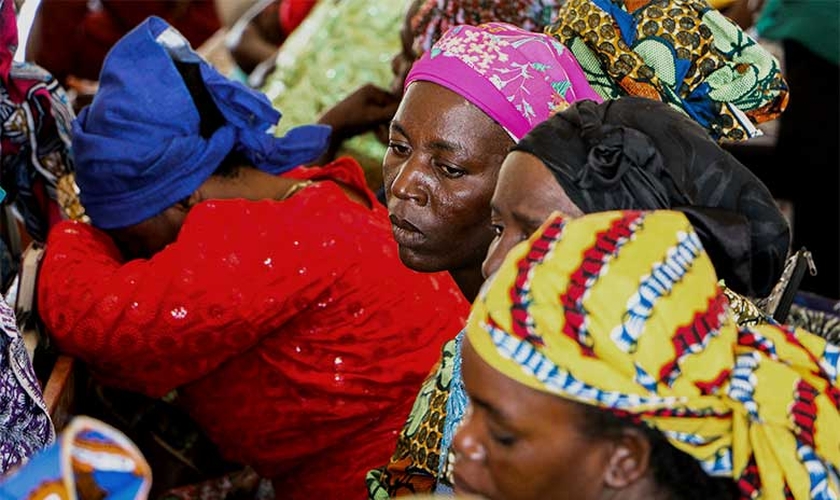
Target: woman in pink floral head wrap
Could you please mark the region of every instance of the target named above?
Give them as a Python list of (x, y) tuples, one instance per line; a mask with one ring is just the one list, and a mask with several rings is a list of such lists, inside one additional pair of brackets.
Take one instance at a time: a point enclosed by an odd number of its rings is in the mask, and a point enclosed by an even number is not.
[[(467, 298), (473, 300), (481, 283), (481, 266), (494, 233), (490, 225), (490, 201), (501, 165), (509, 149), (532, 128), (571, 103), (583, 99), (602, 100), (586, 81), (580, 66), (563, 45), (552, 38), (502, 23), (487, 23), (476, 27), (464, 25), (452, 28), (412, 66), (405, 83), (405, 93), (389, 130), (389, 148), (382, 165), (390, 218), (402, 261), (412, 269), (427, 272), (449, 270)], [(440, 473), (443, 432), (448, 380), (439, 386), (435, 377), (428, 378), (398, 439), (397, 448), (388, 465), (368, 473), (369, 498), (376, 499), (434, 490)], [(454, 341), (446, 343), (437, 373), (452, 369)]]
[(404, 96), (390, 128), (389, 149), (383, 163), (385, 190), (393, 228), (403, 262), (412, 269), (427, 272), (446, 270), (451, 272), (468, 299), (473, 299), (482, 280), (480, 268), (493, 234), (490, 224), (490, 200), (501, 163), (509, 148), (533, 127), (572, 102), (583, 99), (602, 100), (588, 83), (578, 63), (565, 47), (549, 36), (529, 32), (505, 23), (489, 23), (476, 27), (463, 25), (452, 28), (414, 64), (406, 79)]

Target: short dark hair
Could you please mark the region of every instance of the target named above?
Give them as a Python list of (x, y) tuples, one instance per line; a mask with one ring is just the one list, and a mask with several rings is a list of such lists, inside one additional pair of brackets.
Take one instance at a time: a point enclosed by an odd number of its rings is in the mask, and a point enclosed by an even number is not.
[(581, 405), (584, 409), (582, 430), (587, 436), (597, 439), (617, 439), (627, 428), (634, 428), (642, 432), (651, 444), (650, 466), (656, 483), (668, 493), (671, 500), (734, 500), (740, 498), (737, 484), (731, 478), (713, 477), (707, 474), (696, 459), (672, 445), (661, 432), (644, 424), (591, 405)]

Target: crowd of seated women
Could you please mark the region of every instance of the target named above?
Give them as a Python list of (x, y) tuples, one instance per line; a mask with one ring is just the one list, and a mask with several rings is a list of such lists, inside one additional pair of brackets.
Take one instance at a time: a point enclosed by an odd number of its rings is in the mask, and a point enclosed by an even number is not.
[[(11, 288), (19, 299), (30, 281), (46, 351), (74, 358), (95, 384), (175, 407), (189, 417), (189, 439), (206, 439), (224, 463), (249, 468), (249, 498), (389, 498), (408, 495), (473, 496), (490, 499), (597, 498), (837, 498), (840, 493), (840, 347), (831, 340), (779, 319), (779, 302), (789, 302), (803, 276), (791, 246), (791, 226), (761, 178), (721, 146), (760, 136), (760, 124), (780, 117), (792, 97), (776, 57), (705, 0), (524, 0), (508, 2), (417, 0), (401, 6), (390, 24), (395, 56), (378, 61), (392, 72), (392, 82), (355, 76), (303, 123), (284, 127), (280, 101), (223, 75), (195, 52), (186, 37), (160, 16), (144, 19), (113, 44), (101, 65), (94, 99), (76, 117), (60, 85), (40, 68), (10, 60), (17, 37), (13, 1), (0, 0), (3, 34), (3, 187), (30, 235), (44, 247), (36, 281), (19, 278)], [(230, 474), (195, 487), (150, 477), (163, 467), (121, 433), (138, 433), (79, 416), (58, 438), (11, 307), (0, 300), (4, 345), (0, 360), (0, 498), (41, 498), (47, 494), (83, 498), (233, 498)], [(362, 5), (353, 0), (311, 2), (279, 42), (297, 52), (318, 23), (344, 34), (353, 23), (327, 22)], [(364, 133), (386, 145), (378, 176), (340, 152), (346, 140)], [(326, 32), (348, 75), (359, 50)], [(296, 73), (298, 86), (315, 85), (328, 68), (315, 65)], [(272, 16), (291, 8), (281, 0)]]

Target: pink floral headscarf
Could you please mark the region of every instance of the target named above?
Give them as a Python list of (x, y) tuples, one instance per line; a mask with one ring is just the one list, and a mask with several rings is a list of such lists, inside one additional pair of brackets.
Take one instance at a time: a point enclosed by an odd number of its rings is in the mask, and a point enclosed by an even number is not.
[(463, 25), (452, 28), (414, 64), (406, 80), (406, 90), (414, 81), (426, 81), (438, 84), (460, 95), (483, 111), (503, 127), (516, 142), (538, 124), (575, 101), (588, 99), (601, 103), (602, 99), (589, 85), (578, 62), (564, 46), (548, 35), (533, 33), (505, 23), (488, 23), (478, 26)]

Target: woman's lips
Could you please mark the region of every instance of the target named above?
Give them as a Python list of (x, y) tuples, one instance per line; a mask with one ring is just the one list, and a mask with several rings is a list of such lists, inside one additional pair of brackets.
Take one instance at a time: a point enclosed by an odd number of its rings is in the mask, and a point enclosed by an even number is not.
[(392, 227), (392, 231), (395, 239), (400, 246), (411, 247), (421, 244), (425, 239), (425, 235), (415, 226), (406, 220), (396, 215), (391, 215), (389, 217)]

